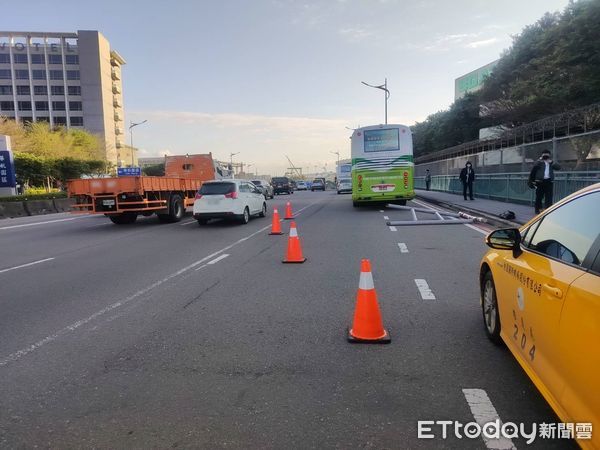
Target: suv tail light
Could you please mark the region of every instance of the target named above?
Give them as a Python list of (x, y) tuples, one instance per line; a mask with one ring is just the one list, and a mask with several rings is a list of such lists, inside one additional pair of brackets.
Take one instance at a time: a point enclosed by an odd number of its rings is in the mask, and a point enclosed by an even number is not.
[(202, 195), (198, 192), (196, 192), (195, 197), (196, 201), (197, 199), (201, 199), (202, 197)]
[(238, 198), (238, 194), (237, 191), (235, 191), (227, 194), (225, 194), (225, 198), (237, 199)]

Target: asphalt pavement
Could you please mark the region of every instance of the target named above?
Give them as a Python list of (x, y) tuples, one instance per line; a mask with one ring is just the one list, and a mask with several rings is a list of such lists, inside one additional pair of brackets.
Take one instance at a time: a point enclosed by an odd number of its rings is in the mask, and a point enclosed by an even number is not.
[[(482, 239), (489, 228), (459, 225), (390, 228), (385, 219), (409, 219), (409, 211), (353, 208), (350, 196), (327, 192), (298, 192), (269, 201), (269, 217), (252, 219), (247, 226), (218, 221), (200, 227), (189, 215), (179, 224), (161, 224), (152, 216), (127, 226), (115, 226), (102, 216), (75, 216), (63, 214), (0, 221), (0, 448), (417, 448), (495, 448), (481, 438), (442, 438), (438, 428), (434, 439), (418, 439), (418, 420), (474, 422), (478, 407), (468, 400), (471, 392), (485, 392), (497, 416), (503, 421), (528, 424), (559, 421), (507, 349), (493, 345), (485, 338), (478, 295), (478, 264), (486, 248)], [(370, 259), (384, 324), (393, 338), (390, 345), (352, 345), (346, 341), (346, 328), (351, 324), (362, 257)], [(288, 236), (268, 236), (273, 206), (282, 211), (286, 201), (292, 200), (306, 264), (282, 265)], [(573, 442), (537, 440), (530, 448), (576, 448)], [(415, 280), (425, 280), (436, 300), (424, 300)], [(526, 448), (524, 439), (514, 438), (508, 447)]]

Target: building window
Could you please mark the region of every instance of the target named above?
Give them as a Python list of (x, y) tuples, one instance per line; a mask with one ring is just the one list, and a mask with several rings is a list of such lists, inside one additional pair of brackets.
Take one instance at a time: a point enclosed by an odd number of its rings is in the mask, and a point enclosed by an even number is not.
[(0, 95), (12, 95), (12, 86), (2, 85), (0, 85)]
[(64, 101), (53, 101), (52, 104), (52, 109), (55, 111), (64, 111), (66, 110), (66, 106)]
[(47, 123), (49, 122), (49, 117), (40, 117), (38, 116), (36, 121), (38, 122), (42, 122)]
[(31, 54), (31, 63), (34, 64), (44, 64), (45, 62), (44, 54)]
[(50, 54), (49, 56), (48, 54), (48, 63), (51, 64), (62, 64), (62, 59), (61, 55), (54, 54)]
[(31, 94), (29, 86), (17, 86), (17, 95), (29, 95)]
[(76, 101), (72, 101), (70, 102), (69, 103), (69, 110), (72, 111), (82, 111), (82, 102)]
[(11, 73), (10, 69), (0, 69), (0, 79), (11, 79)]
[(13, 59), (15, 64), (27, 64), (27, 54), (17, 53), (18, 54), (13, 54)]
[(80, 96), (81, 94), (81, 87), (79, 86), (68, 86), (68, 92), (69, 96)]
[(32, 70), (32, 79), (35, 80), (46, 80), (46, 71), (44, 70)]
[(30, 124), (33, 123), (33, 118), (31, 117), (20, 117), (21, 122), (26, 124)]
[(0, 63), (10, 63), (10, 55), (7, 53), (0, 53)]
[(50, 70), (50, 80), (63, 80), (63, 71), (61, 70)]
[(80, 78), (80, 72), (77, 70), (68, 70), (67, 73), (67, 80), (79, 80)]
[(79, 126), (83, 127), (83, 117), (71, 117), (71, 125), (74, 126)]
[(79, 63), (79, 56), (77, 55), (66, 55), (65, 57), (67, 66), (68, 65), (78, 65)]
[(51, 86), (51, 95), (57, 95), (55, 96), (64, 95), (65, 91), (64, 90), (64, 86)]
[(36, 101), (35, 103), (35, 107), (36, 111), (48, 111), (49, 109), (49, 103), (46, 101)]
[(16, 79), (23, 80), (28, 80), (29, 78), (29, 74), (28, 70), (15, 70), (15, 75)]
[(66, 125), (66, 117), (54, 117), (54, 124), (57, 125)]
[(48, 95), (47, 86), (34, 86), (34, 95)]
[(32, 109), (32, 103), (29, 101), (19, 101), (18, 103), (18, 107), (19, 111), (31, 111)]
[(10, 101), (3, 101), (1, 102), (0, 103), (0, 110), (5, 111), (14, 111), (14, 102)]

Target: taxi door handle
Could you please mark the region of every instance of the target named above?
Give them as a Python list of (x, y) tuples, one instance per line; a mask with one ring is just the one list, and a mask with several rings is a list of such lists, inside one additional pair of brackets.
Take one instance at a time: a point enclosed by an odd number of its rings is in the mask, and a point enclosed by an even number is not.
[(562, 290), (556, 287), (552, 286), (548, 284), (542, 284), (543, 289), (549, 293), (560, 299), (562, 298), (563, 294)]

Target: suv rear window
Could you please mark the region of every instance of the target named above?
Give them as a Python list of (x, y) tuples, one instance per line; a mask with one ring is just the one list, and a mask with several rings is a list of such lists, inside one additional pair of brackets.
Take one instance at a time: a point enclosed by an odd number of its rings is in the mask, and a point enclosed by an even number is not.
[(263, 183), (259, 180), (252, 180), (252, 183), (257, 186), (261, 186), (262, 184)]
[(272, 182), (275, 183), (289, 183), (289, 179), (284, 177), (274, 177), (273, 179), (272, 177)]
[(236, 184), (229, 182), (217, 182), (215, 183), (205, 183), (200, 187), (199, 193), (203, 195), (223, 195), (235, 192)]

